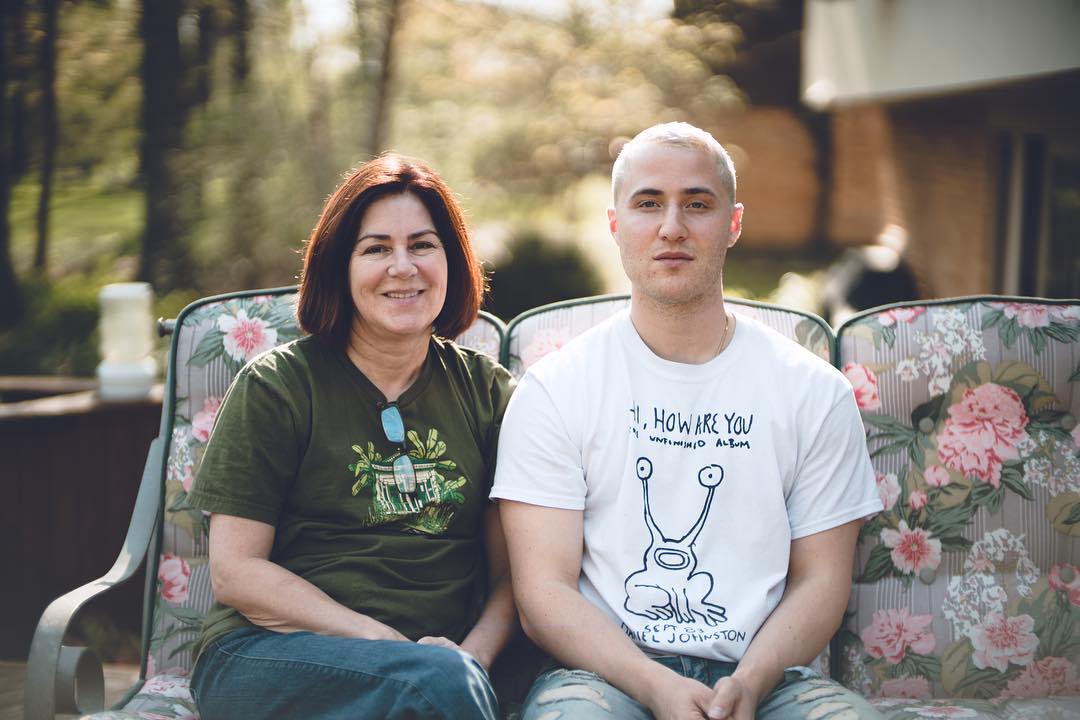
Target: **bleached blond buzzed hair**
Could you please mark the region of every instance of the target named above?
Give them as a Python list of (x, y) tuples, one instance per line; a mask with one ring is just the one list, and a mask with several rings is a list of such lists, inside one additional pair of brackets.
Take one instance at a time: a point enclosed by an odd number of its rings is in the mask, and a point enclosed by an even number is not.
[(709, 132), (685, 122), (670, 122), (652, 126), (642, 131), (624, 145), (614, 163), (612, 171), (612, 183), (613, 203), (617, 203), (618, 195), (625, 171), (626, 159), (636, 149), (647, 145), (660, 144), (668, 145), (706, 152), (715, 160), (722, 188), (727, 191), (730, 204), (735, 205), (736, 178), (734, 165), (727, 151)]

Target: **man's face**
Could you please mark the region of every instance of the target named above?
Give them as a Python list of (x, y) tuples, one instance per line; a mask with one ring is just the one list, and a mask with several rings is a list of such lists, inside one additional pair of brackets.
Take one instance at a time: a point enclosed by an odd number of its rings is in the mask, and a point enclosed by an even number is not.
[(715, 160), (705, 151), (663, 144), (649, 144), (633, 150), (627, 159), (615, 204), (608, 212), (610, 228), (619, 248), (624, 269), (631, 282), (634, 294), (664, 306), (685, 306), (717, 299), (723, 294), (721, 274), (727, 251), (738, 239), (741, 228), (742, 206), (730, 204), (728, 192), (723, 188)]

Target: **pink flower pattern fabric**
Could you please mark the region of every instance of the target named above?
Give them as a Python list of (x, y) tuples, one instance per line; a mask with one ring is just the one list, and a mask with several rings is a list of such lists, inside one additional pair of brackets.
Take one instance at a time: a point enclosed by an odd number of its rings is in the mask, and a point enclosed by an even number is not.
[(1063, 593), (1071, 605), (1075, 607), (1080, 607), (1080, 569), (1070, 563), (1060, 563), (1052, 567), (1048, 577), (1048, 582), (1051, 589)]
[(1010, 663), (1022, 666), (1032, 662), (1039, 640), (1033, 633), (1034, 619), (1028, 615), (1008, 617), (999, 613), (993, 613), (987, 617), (984, 623), (973, 631), (970, 639), (975, 650), (973, 660), (975, 667), (982, 669), (990, 667), (1002, 672), (1006, 671)]
[(924, 479), (930, 487), (937, 488), (941, 488), (946, 486), (952, 481), (949, 472), (943, 467), (939, 465), (934, 465), (927, 468), (924, 472)]
[(882, 697), (893, 698), (922, 699), (930, 698), (932, 693), (929, 681), (922, 677), (903, 677), (883, 681), (879, 692)]
[(236, 315), (223, 315), (218, 318), (218, 327), (224, 334), (223, 344), (225, 352), (236, 361), (245, 363), (261, 353), (272, 348), (278, 344), (278, 332), (266, 321), (259, 318), (249, 318), (246, 309), (240, 309)]
[(896, 475), (892, 473), (887, 474), (878, 472), (875, 475), (876, 486), (885, 511), (891, 510), (895, 505), (899, 498), (901, 493), (901, 489)]
[(165, 553), (161, 558), (158, 571), (158, 580), (161, 584), (161, 596), (170, 603), (182, 603), (187, 599), (189, 590), (189, 580), (191, 573), (190, 565), (182, 558), (171, 553)]
[(872, 625), (863, 629), (861, 635), (867, 654), (875, 658), (883, 658), (893, 665), (902, 661), (909, 650), (916, 653), (925, 655), (935, 649), (936, 639), (931, 631), (927, 631), (933, 620), (933, 615), (912, 616), (907, 608), (878, 610), (874, 613)]
[(1024, 327), (1045, 327), (1050, 324), (1051, 316), (1050, 307), (1046, 305), (1026, 303), (1010, 303), (994, 303), (993, 305), (999, 308), (1007, 318), (1016, 320), (1018, 324)]
[(1025, 435), (1028, 417), (1021, 400), (1014, 390), (992, 383), (987, 383), (965, 391), (961, 400), (949, 408), (949, 415), (938, 438), (938, 453), (945, 466), (987, 483), (997, 488), (1000, 483), (1003, 462), (1020, 458), (1017, 447)]
[[(869, 696), (889, 720), (941, 717), (1000, 718), (1080, 717), (1080, 696), (1059, 705), (1049, 698), (1080, 695), (1080, 576), (1072, 553), (1075, 519), (1080, 513), (1080, 394), (1072, 383), (1080, 383), (1080, 306), (1048, 303), (963, 301), (919, 306), (918, 312), (897, 313), (898, 307), (854, 319), (840, 332), (839, 349), (846, 368), (865, 367), (897, 384), (877, 385), (879, 408), (863, 412), (879, 492), (887, 509), (864, 524), (856, 576), (862, 584), (851, 605), (854, 621), (841, 633), (838, 657), (841, 681)], [(906, 646), (898, 639), (917, 630), (899, 621), (901, 610), (910, 617), (935, 618), (917, 629), (934, 638), (932, 648)], [(888, 597), (892, 617), (879, 605)]]
[(905, 520), (901, 520), (897, 530), (885, 528), (881, 532), (881, 540), (885, 546), (892, 549), (891, 557), (895, 566), (905, 574), (918, 573), (924, 569), (936, 569), (941, 561), (941, 544), (939, 540), (932, 537), (928, 531), (922, 528), (910, 528)]
[(1049, 697), (1060, 695), (1080, 695), (1080, 683), (1075, 665), (1066, 658), (1056, 657), (1046, 657), (1025, 667), (1021, 673), (1011, 680), (1000, 697), (1004, 699), (1010, 698)]
[(910, 306), (895, 308), (881, 313), (878, 317), (878, 322), (884, 326), (892, 326), (898, 323), (905, 323), (909, 324), (921, 315), (926, 312), (925, 306)]
[(854, 391), (857, 405), (860, 410), (867, 411), (878, 410), (881, 406), (878, 391), (878, 382), (876, 376), (868, 367), (854, 363), (846, 363), (841, 370), (851, 384)]
[(222, 401), (221, 397), (212, 396), (205, 399), (202, 410), (194, 414), (191, 425), (192, 429), (192, 436), (200, 442), (205, 443), (208, 441), (213, 426)]

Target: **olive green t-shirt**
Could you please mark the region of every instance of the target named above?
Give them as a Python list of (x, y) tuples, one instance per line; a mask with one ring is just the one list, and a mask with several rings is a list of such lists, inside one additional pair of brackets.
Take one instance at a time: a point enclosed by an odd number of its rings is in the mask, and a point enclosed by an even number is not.
[[(418, 380), (397, 399), (406, 431), (406, 452), (412, 458), (417, 480), (414, 492), (400, 493), (391, 468), (400, 448), (385, 437), (379, 411), (386, 398), (341, 351), (310, 335), (267, 352), (242, 369), (226, 394), (189, 499), (196, 509), (257, 520), (276, 527), (270, 559), (320, 588), (339, 603), (393, 627), (411, 639), (433, 634), (460, 642), (477, 619), (484, 592), (483, 516), (493, 475), (499, 427), (514, 382), (507, 371), (485, 355), (433, 337)], [(217, 603), (206, 617), (194, 650), (195, 658), (208, 643), (235, 629), (252, 625), (238, 611)]]

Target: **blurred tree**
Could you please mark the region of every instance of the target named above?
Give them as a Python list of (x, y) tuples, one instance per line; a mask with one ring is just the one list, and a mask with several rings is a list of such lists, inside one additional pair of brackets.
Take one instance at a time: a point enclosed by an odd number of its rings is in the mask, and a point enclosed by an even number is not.
[(42, 0), (42, 8), (44, 32), (40, 42), (39, 63), (41, 100), (42, 140), (40, 171), (40, 185), (36, 218), (37, 237), (34, 258), (34, 268), (41, 275), (46, 271), (49, 230), (49, 210), (52, 194), (58, 136), (58, 123), (56, 81), (56, 58), (60, 0)]
[(233, 79), (237, 87), (242, 88), (246, 83), (250, 70), (249, 43), (248, 37), (251, 29), (251, 20), (250, 5), (248, 0), (232, 0), (231, 4), (232, 16), (232, 23), (230, 29), (234, 44), (234, 53), (232, 67)]
[[(484, 202), (503, 199), (508, 206), (548, 202), (577, 180), (594, 173), (607, 173), (621, 140), (658, 121), (680, 118), (705, 124), (724, 112), (739, 112), (744, 104), (740, 90), (727, 78), (714, 72), (695, 50), (701, 42), (700, 33), (686, 33), (687, 25), (668, 19), (642, 21), (615, 1), (589, 13), (579, 9), (562, 18), (548, 19), (485, 4), (430, 0), (421, 12), (409, 13), (402, 31), (402, 46), (410, 49), (401, 55), (396, 97), (394, 139), (433, 161), (454, 166), (467, 161), (469, 178), (477, 182), (470, 193)], [(731, 45), (738, 39), (733, 32), (716, 32), (713, 42)]]
[(145, 225), (142, 237), (138, 279), (152, 283), (159, 292), (186, 286), (194, 280), (193, 263), (186, 244), (185, 229), (181, 211), (183, 186), (178, 180), (178, 156), (182, 146), (183, 133), (191, 104), (184, 83), (184, 65), (178, 29), (184, 9), (183, 0), (142, 0), (139, 29), (143, 44), (141, 71), (143, 93), (140, 173), (145, 195)]
[(25, 0), (6, 0), (5, 12), (9, 15), (8, 26), (12, 35), (9, 46), (8, 75), (10, 86), (10, 108), (9, 112), (10, 136), (9, 172), (11, 182), (15, 182), (30, 169), (30, 144), (27, 137), (27, 100), (33, 59), (29, 48), (32, 36), (31, 25), (28, 21), (26, 4)]
[(367, 155), (372, 156), (384, 151), (389, 134), (390, 97), (395, 61), (396, 38), (405, 8), (404, 0), (354, 0), (353, 4), (359, 38), (360, 71), (365, 87), (371, 88), (366, 98), (370, 117), (365, 148)]
[(534, 231), (526, 231), (513, 239), (508, 246), (506, 257), (495, 266), (490, 278), (490, 288), (484, 308), (506, 321), (526, 310), (549, 302), (593, 295), (603, 291), (603, 285), (597, 272), (578, 246), (567, 243), (553, 243)]
[[(703, 30), (705, 40), (698, 48), (699, 55), (708, 62), (714, 72), (728, 74), (754, 105), (783, 107), (793, 113), (804, 125), (815, 147), (816, 167), (819, 186), (810, 241), (812, 249), (822, 253), (828, 247), (828, 194), (824, 189), (832, 186), (832, 131), (830, 114), (811, 110), (801, 102), (801, 32), (804, 25), (804, 0), (675, 0), (674, 16), (690, 26)], [(737, 27), (739, 39), (731, 53), (727, 46), (719, 49), (707, 40), (717, 26)]]
[(8, 98), (8, 69), (10, 65), (11, 36), (21, 31), (11, 23), (16, 16), (14, 4), (4, 3), (0, 5), (0, 330), (14, 326), (20, 320), (23, 310), (22, 301), (11, 258), (9, 212), (12, 182), (10, 169), (11, 146), (9, 141), (11, 105)]

